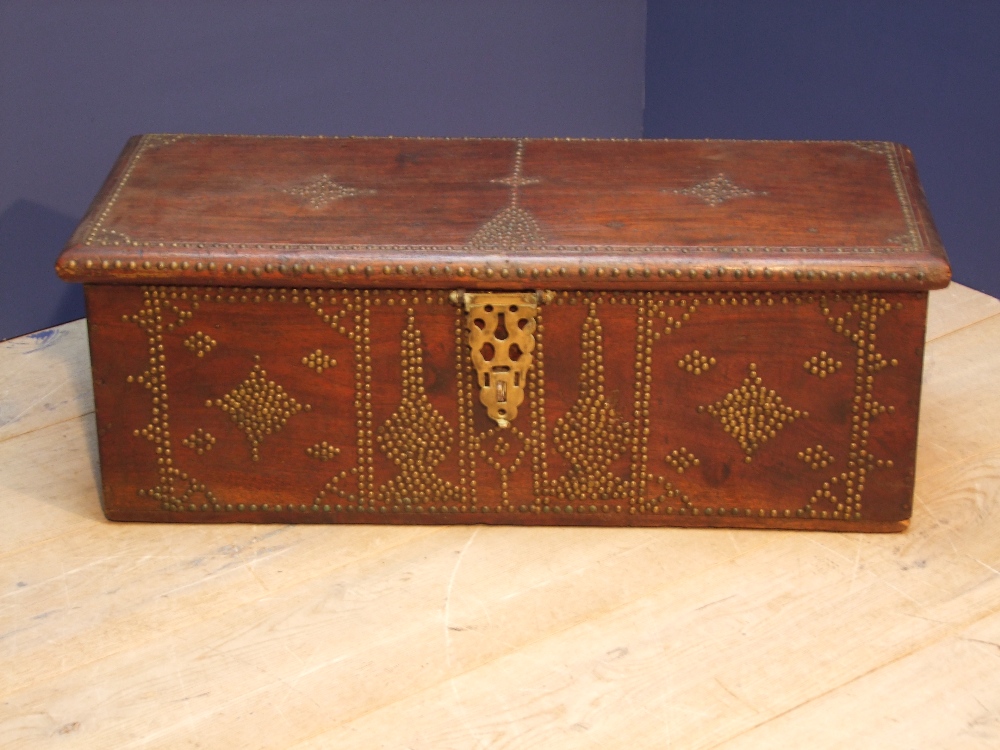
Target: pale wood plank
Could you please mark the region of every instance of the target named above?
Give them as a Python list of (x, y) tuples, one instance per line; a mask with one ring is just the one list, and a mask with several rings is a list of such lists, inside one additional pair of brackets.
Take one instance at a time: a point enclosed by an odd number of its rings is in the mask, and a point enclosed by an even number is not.
[(928, 344), (925, 350), (925, 355), (916, 469), (924, 474), (944, 470), (953, 463), (985, 451), (1000, 441), (1000, 394), (997, 387), (1000, 382), (1000, 316), (992, 316), (973, 325), (961, 328)]
[(931, 748), (995, 750), (1000, 744), (1000, 615), (994, 614), (988, 620), (960, 631), (927, 648), (875, 672), (792, 713), (766, 723), (755, 730), (716, 747), (726, 750), (737, 750), (767, 747), (786, 748), (808, 747), (817, 750), (853, 748), (880, 750)]
[[(944, 638), (926, 649), (916, 649), (897, 661), (889, 661), (861, 677), (802, 704), (771, 721), (766, 721), (718, 747), (730, 750), (765, 747), (856, 748), (981, 748), (985, 750), (1000, 747), (1000, 602), (966, 609), (967, 597), (929, 615), (946, 627)], [(941, 541), (994, 575), (984, 586), (993, 588), (999, 578), (997, 533), (1000, 528), (1000, 450), (985, 459), (973, 459), (920, 485), (922, 504), (922, 522), (935, 531), (926, 538), (935, 544), (917, 545), (911, 549), (922, 570), (939, 562)], [(964, 525), (954, 524), (953, 508), (962, 506), (969, 515)], [(990, 530), (990, 534), (969, 534), (968, 527), (979, 523)]]
[(61, 422), (23, 434), (0, 443), (0, 517), (6, 520), (0, 524), (0, 565), (7, 554), (48, 541), (52, 542), (67, 532), (98, 521), (105, 523), (100, 507), (98, 462), (94, 421), (91, 415)]
[(929, 298), (926, 340), (931, 341), (944, 336), (954, 331), (1000, 313), (1000, 300), (954, 282), (944, 289), (930, 291)]
[[(47, 713), (69, 723), (72, 711), (110, 711), (117, 719), (87, 740), (103, 746), (127, 746), (121, 727), (137, 728), (149, 746), (177, 746), (178, 717), (162, 709), (177, 702), (194, 713), (195, 724), (180, 730), (196, 732), (208, 746), (252, 746), (253, 738), (231, 722), (210, 715), (220, 704), (275, 703), (288, 715), (290, 736), (275, 738), (275, 746), (362, 710), (372, 701), (396, 698), (441, 679), (442, 674), (517, 648), (542, 632), (561, 629), (613, 607), (653, 584), (671, 567), (683, 572), (739, 553), (728, 532), (673, 533), (675, 544), (663, 545), (654, 530), (619, 531), (610, 537), (594, 529), (583, 535), (561, 529), (475, 529), (442, 527), (431, 537), (338, 571), (330, 571), (299, 586), (276, 589), (271, 597), (260, 592), (250, 604), (229, 612), (205, 612), (206, 619), (177, 633), (161, 630), (152, 642), (132, 644), (126, 651), (72, 670), (36, 688), (11, 692), (4, 702), (20, 706), (18, 713)], [(476, 598), (452, 607), (447, 593), (468, 561)], [(278, 575), (270, 558), (254, 566), (254, 574), (265, 582)], [(114, 674), (119, 699), (109, 700), (100, 687), (104, 675)], [(477, 638), (457, 640), (457, 636), (469, 632)], [(0, 718), (1, 732), (13, 717)], [(44, 747), (44, 735), (31, 740)], [(309, 560), (284, 562), (308, 565)]]
[(93, 411), (93, 397), (86, 320), (79, 320), (0, 343), (0, 441)]
[[(387, 747), (539, 747), (708, 748), (776, 718), (840, 685), (847, 685), (882, 666), (931, 646), (987, 613), (1000, 610), (1000, 550), (996, 542), (1000, 504), (983, 507), (979, 472), (967, 476), (948, 498), (949, 524), (941, 527), (919, 510), (911, 535), (891, 537), (807, 534), (735, 560), (731, 564), (585, 623), (571, 631), (538, 642), (486, 666), (303, 742), (296, 748), (361, 748), (377, 740)], [(853, 721), (873, 720), (899, 699), (901, 706), (928, 693), (944, 702), (954, 681), (935, 682), (911, 682), (905, 695), (881, 694), (876, 704), (851, 703)], [(955, 697), (965, 705), (983, 683), (972, 681), (970, 692)], [(810, 744), (764, 743), (746, 747), (804, 747)], [(999, 453), (991, 472), (995, 500)], [(821, 733), (824, 725), (813, 720), (812, 729)]]
[[(136, 747), (175, 747), (191, 735), (214, 747), (251, 746), (263, 720), (273, 746), (283, 746), (309, 728), (343, 726), (317, 740), (316, 747), (365, 747), (379, 740), (409, 742), (413, 747), (470, 746), (504, 726), (503, 739), (520, 743), (534, 716), (568, 718), (540, 731), (538, 747), (571, 744), (584, 724), (602, 740), (629, 738), (630, 746), (658, 746), (664, 735), (639, 736), (638, 717), (658, 713), (669, 696), (679, 747), (721, 738), (711, 726), (734, 732), (757, 723), (762, 712), (779, 715), (789, 699), (822, 691), (835, 679), (846, 681), (941, 636), (957, 611), (1000, 605), (1000, 583), (985, 565), (999, 566), (995, 515), (984, 519), (980, 499), (959, 494), (945, 505), (963, 546), (954, 552), (946, 528), (917, 513), (920, 532), (904, 536), (736, 533), (732, 537), (766, 542), (714, 568), (687, 567), (693, 555), (718, 563), (724, 556), (707, 541), (731, 542), (729, 532), (637, 531), (656, 540), (631, 554), (597, 555), (598, 565), (578, 569), (605, 534), (595, 529), (577, 550), (524, 537), (521, 529), (482, 529), (470, 545), (471, 529), (443, 529), (456, 536), (443, 546), (427, 539), (416, 549), (401, 548), (332, 577), (280, 592), (280, 607), (266, 600), (174, 633), (162, 632), (158, 642), (74, 671), (58, 681), (59, 694), (28, 690), (5, 700), (71, 724), (68, 704), (136, 730)], [(454, 711), (460, 709), (487, 722), (465, 745), (455, 735)], [(107, 728), (88, 739), (96, 746), (127, 746), (129, 737)], [(560, 619), (576, 599), (598, 604), (568, 621)], [(458, 629), (444, 634), (443, 595), (450, 589), (449, 620)], [(424, 737), (384, 735), (389, 724), (418, 731)], [(557, 531), (570, 541), (582, 530), (532, 529), (543, 538)], [(99, 686), (113, 674), (116, 694), (110, 699)], [(975, 560), (967, 553), (978, 545), (993, 556)], [(163, 706), (185, 706), (185, 716), (164, 714)]]
[[(318, 527), (227, 525), (224, 531), (205, 526), (111, 524), (97, 521), (88, 528), (61, 537), (59, 545), (37, 545), (5, 557), (0, 572), (0, 672), (7, 677), (6, 684), (0, 683), (0, 698), (10, 690), (49, 680), (75, 665), (103, 659), (125, 649), (133, 649), (168, 632), (188, 628), (240, 606), (364, 558), (384, 556), (389, 548), (435, 533), (435, 527), (345, 527), (324, 530)], [(48, 658), (56, 640), (62, 653), (75, 655), (71, 663)], [(25, 612), (38, 613), (27, 619), (17, 615)]]

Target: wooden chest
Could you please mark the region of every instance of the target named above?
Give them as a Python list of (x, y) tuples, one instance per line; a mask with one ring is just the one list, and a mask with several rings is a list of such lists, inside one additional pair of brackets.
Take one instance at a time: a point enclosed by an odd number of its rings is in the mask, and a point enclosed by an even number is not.
[(948, 284), (950, 270), (906, 148), (882, 142), (795, 142), (369, 139), (147, 135), (131, 139), (56, 267), (63, 279), (86, 283), (105, 514), (114, 520), (738, 526), (863, 531), (901, 531), (911, 512), (927, 291)]

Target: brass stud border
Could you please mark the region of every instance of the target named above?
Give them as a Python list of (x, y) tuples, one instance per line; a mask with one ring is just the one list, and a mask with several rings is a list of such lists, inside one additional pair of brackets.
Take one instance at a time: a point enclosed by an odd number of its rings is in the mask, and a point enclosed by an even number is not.
[[(592, 276), (604, 283), (615, 283), (627, 288), (666, 281), (686, 282), (698, 280), (728, 283), (793, 283), (824, 289), (830, 283), (856, 283), (887, 282), (907, 288), (925, 286), (928, 274), (920, 267), (900, 272), (868, 269), (858, 271), (762, 268), (688, 265), (652, 268), (648, 266), (591, 266), (584, 264), (576, 268), (580, 279)], [(376, 268), (370, 265), (359, 268), (356, 264), (338, 265), (268, 263), (252, 266), (227, 262), (220, 267), (214, 262), (179, 260), (138, 261), (119, 258), (94, 257), (81, 260), (84, 271), (98, 270), (134, 273), (141, 280), (154, 269), (159, 272), (191, 271), (211, 277), (253, 275), (257, 280), (295, 276), (313, 279), (352, 281), (360, 277), (369, 278), (376, 275)], [(511, 262), (499, 268), (473, 266), (467, 274), (474, 278), (492, 279), (498, 276), (503, 280), (560, 276), (565, 279), (570, 273), (565, 266), (526, 267)], [(377, 270), (384, 276), (434, 277), (444, 283), (466, 278), (466, 268), (418, 264), (409, 265), (383, 265)], [(62, 266), (71, 276), (78, 271), (81, 262), (71, 258)], [(391, 252), (393, 248), (371, 246), (368, 251)]]

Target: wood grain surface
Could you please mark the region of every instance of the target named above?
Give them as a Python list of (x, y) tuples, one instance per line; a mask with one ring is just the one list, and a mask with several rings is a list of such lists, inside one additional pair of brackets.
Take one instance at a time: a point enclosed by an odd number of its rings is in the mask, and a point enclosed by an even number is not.
[(0, 344), (0, 611), (0, 747), (5, 748), (685, 748), (995, 748), (1000, 745), (1000, 395), (1000, 302), (959, 286), (931, 294), (913, 524), (905, 534), (885, 535), (710, 529), (116, 524), (102, 516), (84, 323), (79, 322)]
[(86, 287), (105, 514), (112, 520), (181, 522), (472, 523), (535, 525), (722, 526), (888, 532), (902, 531), (911, 515), (927, 293), (556, 293), (536, 311), (538, 327), (517, 417), (503, 430), (487, 414), (470, 350), (466, 313), (442, 292), (98, 285)]
[(907, 147), (887, 142), (807, 141), (322, 138), (147, 134), (130, 140), (56, 266), (63, 279), (95, 283), (288, 286), (356, 288), (606, 289), (755, 290), (851, 289), (924, 291), (948, 285), (950, 269)]

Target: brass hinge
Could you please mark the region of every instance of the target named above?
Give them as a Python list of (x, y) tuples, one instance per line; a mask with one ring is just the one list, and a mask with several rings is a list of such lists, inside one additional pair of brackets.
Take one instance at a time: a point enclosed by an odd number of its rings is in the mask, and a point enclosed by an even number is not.
[(517, 409), (523, 401), (526, 377), (533, 360), (535, 320), (539, 304), (552, 300), (553, 292), (494, 292), (466, 293), (463, 289), (451, 292), (451, 301), (465, 309), (468, 341), (480, 388), (480, 401), (486, 407), (488, 415), (502, 428), (508, 427), (517, 414)]

